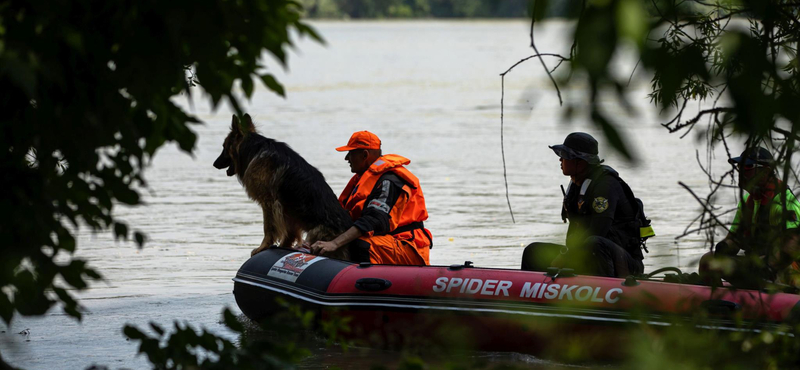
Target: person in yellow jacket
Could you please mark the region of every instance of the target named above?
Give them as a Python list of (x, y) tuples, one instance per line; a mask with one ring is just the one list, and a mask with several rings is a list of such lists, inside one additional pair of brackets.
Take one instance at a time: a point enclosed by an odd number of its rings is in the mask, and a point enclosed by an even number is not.
[(352, 135), (347, 145), (336, 148), (337, 152), (347, 151), (345, 158), (354, 174), (339, 197), (340, 203), (349, 213), (354, 222), (352, 227), (331, 241), (318, 241), (309, 247), (314, 254), (331, 253), (355, 240), (355, 248), (350, 248), (350, 258), (355, 261), (368, 261), (377, 264), (414, 265), (429, 265), (429, 252), (432, 245), (432, 235), (423, 223), (428, 217), (423, 194), (418, 178), (404, 167), (411, 162), (407, 158), (394, 154), (382, 155), (380, 138), (368, 131), (359, 131)]
[[(800, 203), (788, 187), (776, 176), (773, 157), (766, 148), (756, 147), (744, 151), (740, 156), (728, 160), (739, 171), (739, 185), (742, 198), (738, 204), (736, 213), (728, 234), (723, 240), (716, 244), (714, 250), (705, 254), (700, 260), (699, 273), (708, 283), (719, 284), (720, 276), (741, 288), (760, 288), (766, 280), (800, 287), (800, 276), (797, 262), (800, 258), (800, 239), (798, 235), (800, 223)], [(740, 250), (744, 251), (744, 255), (739, 255)]]

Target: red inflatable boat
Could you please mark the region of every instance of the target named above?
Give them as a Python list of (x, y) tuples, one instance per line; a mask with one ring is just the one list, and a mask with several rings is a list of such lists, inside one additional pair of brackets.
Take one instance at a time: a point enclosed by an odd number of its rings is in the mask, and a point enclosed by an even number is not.
[(274, 301), (279, 297), (319, 313), (318, 318), (347, 317), (351, 328), (349, 335), (370, 345), (386, 346), (433, 342), (440, 344), (456, 341), (472, 349), (537, 354), (552, 348), (555, 343), (573, 340), (596, 341), (598, 354), (613, 356), (605, 347), (619, 346), (614, 338), (633, 325), (644, 323), (656, 326), (674, 325), (698, 312), (706, 312), (709, 318), (701, 325), (703, 329), (742, 330), (742, 319), (752, 328), (772, 327), (794, 318), (800, 311), (800, 296), (782, 293), (770, 294), (750, 290), (714, 289), (705, 286), (576, 275), (565, 269), (540, 272), (472, 267), (471, 263), (446, 267), (432, 266), (423, 267), (355, 264), (284, 249), (274, 248), (255, 255), (242, 266), (235, 277), (234, 292), (237, 303), (245, 315), (254, 320), (259, 320), (283, 308)]

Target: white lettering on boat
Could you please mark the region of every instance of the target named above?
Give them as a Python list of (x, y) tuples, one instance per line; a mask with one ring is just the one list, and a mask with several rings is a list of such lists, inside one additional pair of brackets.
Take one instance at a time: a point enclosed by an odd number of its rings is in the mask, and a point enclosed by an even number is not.
[(492, 293), (494, 293), (493, 289), (495, 288), (498, 281), (489, 279), (490, 280), (486, 280), (481, 291), (481, 295), (495, 295)]
[(482, 280), (478, 279), (472, 279), (469, 284), (470, 285), (465, 285), (466, 290), (462, 288), (462, 292), (464, 292), (468, 294), (473, 294), (477, 293), (480, 289), (482, 284)]
[(611, 295), (614, 293), (622, 293), (622, 289), (620, 288), (613, 288), (608, 291), (605, 296), (605, 300), (610, 303), (616, 303), (620, 299), (619, 295), (611, 299)]
[[(586, 286), (581, 286), (576, 290), (575, 295), (575, 299), (579, 301), (585, 301), (589, 299), (591, 295), (593, 290), (592, 287)], [(580, 292), (585, 292), (585, 296), (580, 295), (583, 294)]]
[(528, 282), (529, 283), (525, 283), (520, 293), (520, 297), (528, 298), (535, 297), (537, 294), (542, 284), (540, 283), (532, 284)]
[(446, 287), (446, 282), (447, 284), (448, 278), (446, 277), (440, 277), (436, 279), (436, 284), (433, 288), (433, 291), (438, 293), (443, 292)]
[(602, 298), (598, 298), (598, 293), (600, 292), (600, 288), (598, 286), (594, 291), (593, 295), (591, 299), (592, 302), (603, 302), (603, 300)]
[(567, 285), (563, 285), (560, 293), (558, 297), (559, 300), (563, 300), (566, 296), (567, 300), (573, 300), (572, 290), (573, 290), (579, 286), (575, 285), (569, 286)]
[(469, 294), (492, 295), (498, 295), (509, 296), (509, 289), (512, 285), (512, 281), (486, 279), (488, 280), (476, 279), (469, 279), (441, 277), (437, 278), (433, 287), (433, 291), (439, 293), (445, 292), (446, 293), (456, 292)]
[(512, 286), (512, 282), (511, 281), (507, 281), (501, 280), (498, 285), (497, 289), (495, 291), (495, 295), (499, 295), (500, 292), (502, 292), (504, 296), (509, 296), (508, 291), (508, 289)]
[[(568, 301), (592, 302), (601, 303), (605, 302), (613, 304), (618, 302), (623, 291), (621, 288), (612, 288), (605, 291), (600, 287), (595, 287), (584, 285), (554, 284), (525, 282), (519, 293), (519, 297), (526, 298)], [(487, 296), (509, 296), (513, 282), (504, 280), (446, 277), (438, 277), (432, 289), (435, 293), (477, 294)]]
[(551, 284), (547, 287), (547, 291), (544, 295), (545, 300), (546, 299), (550, 299), (551, 300), (557, 297), (558, 293), (558, 289), (560, 288), (560, 284)]

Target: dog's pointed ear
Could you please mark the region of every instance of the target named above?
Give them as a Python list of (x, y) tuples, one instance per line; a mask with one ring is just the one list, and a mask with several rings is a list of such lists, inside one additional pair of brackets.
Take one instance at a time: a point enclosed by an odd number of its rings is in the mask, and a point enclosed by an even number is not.
[(244, 126), (248, 132), (253, 133), (257, 132), (256, 131), (256, 130), (251, 117), (249, 114), (245, 114), (243, 117), (244, 122)]
[(241, 132), (240, 124), (239, 123), (239, 119), (236, 114), (234, 114), (232, 115), (232, 119), (231, 130), (234, 132)]

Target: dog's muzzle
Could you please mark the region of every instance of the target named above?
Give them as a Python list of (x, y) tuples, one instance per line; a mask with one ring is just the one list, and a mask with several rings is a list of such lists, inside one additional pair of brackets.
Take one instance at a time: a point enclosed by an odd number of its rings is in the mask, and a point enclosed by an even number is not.
[(227, 176), (231, 176), (235, 175), (235, 170), (230, 159), (222, 156), (219, 156), (215, 161), (213, 165), (215, 168), (219, 169), (223, 169), (227, 168), (226, 172)]

